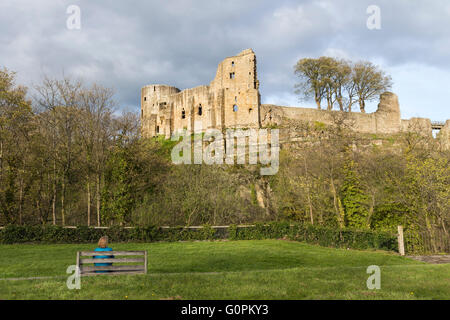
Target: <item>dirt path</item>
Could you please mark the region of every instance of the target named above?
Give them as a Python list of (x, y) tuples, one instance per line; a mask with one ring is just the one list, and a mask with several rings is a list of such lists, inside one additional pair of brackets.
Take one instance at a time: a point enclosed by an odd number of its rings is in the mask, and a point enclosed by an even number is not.
[(430, 263), (433, 264), (441, 264), (450, 263), (450, 255), (430, 255), (428, 256), (406, 256), (409, 258), (424, 262)]

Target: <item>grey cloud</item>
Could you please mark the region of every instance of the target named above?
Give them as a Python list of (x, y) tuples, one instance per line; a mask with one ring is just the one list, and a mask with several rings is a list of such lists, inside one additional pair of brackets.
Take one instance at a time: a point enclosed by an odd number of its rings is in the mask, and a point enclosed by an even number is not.
[[(165, 83), (175, 85), (181, 89), (209, 83), (213, 79), (217, 65), (224, 57), (233, 55), (246, 48), (252, 47), (257, 54), (262, 96), (285, 101), (287, 96), (292, 96), (294, 83), (293, 66), (300, 57), (330, 54), (346, 56), (352, 59), (364, 59), (383, 63), (383, 67), (396, 70), (403, 65), (417, 64), (447, 70), (449, 66), (450, 41), (450, 4), (444, 0), (426, 1), (351, 0), (259, 1), (221, 1), (217, 0), (183, 1), (75, 1), (32, 1), (2, 0), (0, 7), (0, 63), (19, 72), (19, 79), (28, 85), (39, 82), (42, 73), (59, 76), (62, 72), (116, 88), (119, 105), (138, 108), (140, 87), (150, 83)], [(82, 12), (82, 30), (68, 31), (64, 25), (67, 18), (66, 9), (71, 4), (80, 5)], [(366, 8), (373, 3), (381, 8), (382, 30), (373, 31), (366, 29)], [(442, 108), (443, 117), (450, 117), (448, 110)], [(401, 77), (393, 74), (394, 81), (401, 81)], [(442, 101), (435, 101), (435, 105), (441, 105)], [(411, 110), (417, 110), (418, 106), (411, 106)]]

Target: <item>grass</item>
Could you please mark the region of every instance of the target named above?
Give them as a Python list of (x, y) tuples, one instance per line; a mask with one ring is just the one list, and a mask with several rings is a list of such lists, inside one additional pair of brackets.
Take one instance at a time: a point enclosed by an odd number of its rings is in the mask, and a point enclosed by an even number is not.
[[(0, 279), (0, 299), (450, 299), (450, 265), (431, 265), (385, 252), (345, 250), (320, 247), (302, 243), (277, 240), (254, 241), (185, 242), (169, 243), (123, 244), (112, 245), (115, 250), (149, 250), (149, 275), (98, 276), (82, 278), (81, 290), (68, 290), (66, 286), (66, 268), (75, 262), (76, 251), (93, 249), (93, 245), (0, 245), (0, 278), (60, 276), (50, 279), (7, 281)], [(368, 290), (366, 284), (369, 275), (365, 271), (369, 265), (378, 265), (381, 269), (381, 290)]]

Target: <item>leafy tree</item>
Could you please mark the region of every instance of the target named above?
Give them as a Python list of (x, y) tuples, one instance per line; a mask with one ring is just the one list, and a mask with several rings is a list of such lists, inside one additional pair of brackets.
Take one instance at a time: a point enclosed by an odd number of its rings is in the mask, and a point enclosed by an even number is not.
[(365, 107), (366, 103), (375, 99), (382, 93), (391, 88), (392, 84), (391, 78), (376, 66), (370, 62), (364, 61), (355, 63), (330, 57), (321, 57), (316, 59), (310, 58), (306, 58), (299, 60), (295, 66), (295, 73), (299, 78), (300, 82), (296, 86), (296, 92), (302, 95), (304, 99), (314, 98), (319, 110), (322, 109), (321, 105), (321, 101), (325, 98), (327, 102), (327, 110), (332, 110), (337, 101), (340, 111), (351, 111), (353, 105), (357, 102), (359, 102), (361, 112), (365, 112)]
[(369, 213), (367, 209), (368, 198), (362, 186), (360, 177), (357, 171), (355, 163), (353, 159), (348, 159), (343, 168), (344, 176), (341, 190), (342, 202), (345, 213), (345, 218), (346, 226), (358, 229), (366, 229), (370, 228), (368, 219)]
[(324, 76), (323, 65), (322, 61), (319, 59), (314, 59), (306, 58), (298, 61), (295, 67), (295, 73), (299, 76), (300, 82), (296, 86), (297, 90), (295, 92), (303, 94), (305, 99), (313, 98), (316, 103), (319, 110), (321, 109), (321, 102), (326, 93), (326, 89)]
[(129, 221), (134, 205), (134, 201), (133, 196), (134, 192), (131, 178), (129, 174), (131, 169), (131, 165), (128, 159), (125, 149), (116, 146), (110, 155), (106, 165), (105, 180), (105, 184), (102, 191), (102, 199), (101, 214), (103, 222), (115, 222), (121, 225)]
[(23, 207), (24, 204), (27, 175), (26, 168), (26, 163), (28, 152), (27, 143), (33, 127), (31, 121), (32, 117), (31, 102), (26, 99), (26, 88), (15, 84), (15, 73), (5, 69), (0, 69), (0, 208), (1, 218), (7, 223), (22, 223)]
[(419, 221), (422, 230), (426, 231), (429, 235), (431, 239), (432, 245), (436, 247), (435, 230), (440, 229), (448, 236), (448, 227), (450, 223), (450, 159), (437, 153), (424, 159), (417, 157), (409, 156), (407, 167), (407, 173), (401, 187), (404, 198), (404, 204), (412, 211)]

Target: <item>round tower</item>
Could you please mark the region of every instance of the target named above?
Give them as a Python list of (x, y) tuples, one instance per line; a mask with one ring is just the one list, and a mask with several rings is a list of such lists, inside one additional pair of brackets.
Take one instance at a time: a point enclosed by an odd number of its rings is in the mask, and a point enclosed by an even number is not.
[(377, 110), (374, 114), (376, 123), (376, 132), (380, 133), (384, 133), (388, 134), (400, 132), (402, 128), (402, 123), (399, 104), (397, 95), (391, 92), (385, 92), (380, 95), (380, 102)]

